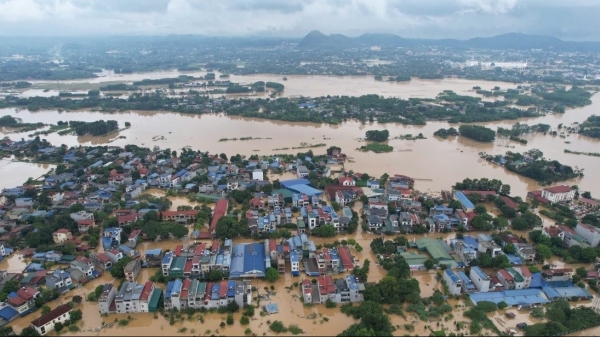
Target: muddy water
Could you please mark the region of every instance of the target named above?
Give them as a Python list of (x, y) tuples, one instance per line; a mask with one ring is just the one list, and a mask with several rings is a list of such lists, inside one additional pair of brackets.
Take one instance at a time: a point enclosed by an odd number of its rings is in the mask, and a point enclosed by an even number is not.
[(22, 256), (22, 255), (15, 251), (11, 256), (6, 258), (0, 262), (0, 270), (5, 270), (10, 273), (21, 273), (26, 268), (28, 264)]
[[(255, 154), (294, 153), (308, 149), (291, 149), (303, 142), (342, 146), (343, 151), (353, 160), (345, 165), (347, 169), (379, 176), (384, 173), (402, 173), (419, 179), (416, 188), (425, 191), (437, 191), (448, 188), (455, 182), (468, 177), (485, 177), (499, 179), (511, 185), (513, 195), (526, 196), (526, 191), (539, 187), (533, 180), (508, 172), (503, 168), (479, 159), (478, 153), (483, 151), (494, 154), (538, 148), (548, 157), (569, 165), (585, 168), (587, 175), (580, 180), (567, 181), (566, 184), (575, 184), (600, 196), (600, 185), (594, 171), (600, 163), (600, 158), (565, 154), (564, 149), (596, 153), (600, 141), (577, 135), (570, 135), (566, 139), (540, 134), (523, 136), (529, 141), (527, 147), (505, 139), (499, 139), (493, 144), (484, 144), (463, 138), (441, 139), (432, 136), (433, 132), (442, 127), (449, 127), (445, 122), (431, 122), (425, 126), (410, 126), (387, 124), (348, 122), (338, 125), (324, 125), (309, 123), (293, 123), (243, 118), (232, 118), (221, 115), (187, 115), (151, 112), (132, 112), (108, 114), (93, 112), (37, 112), (21, 111), (17, 113), (14, 109), (1, 109), (0, 115), (8, 114), (22, 118), (24, 122), (37, 122), (54, 123), (58, 120), (80, 120), (115, 119), (122, 125), (127, 121), (132, 123), (132, 127), (107, 137), (81, 137), (50, 134), (45, 138), (54, 144), (81, 145), (107, 144), (122, 145), (133, 143), (142, 146), (178, 149), (188, 145), (211, 153), (242, 154), (249, 156)], [(428, 139), (415, 141), (393, 140), (389, 142), (398, 152), (383, 154), (365, 153), (355, 150), (363, 144), (355, 140), (363, 136), (367, 130), (387, 128), (392, 137), (409, 133), (414, 134), (423, 133)], [(595, 95), (591, 106), (570, 110), (562, 115), (552, 115), (536, 119), (522, 120), (531, 123), (546, 123), (555, 128), (560, 122), (566, 125), (582, 120), (595, 113), (600, 103), (600, 95)], [(245, 137), (243, 136), (268, 137), (273, 139), (218, 142), (222, 138)], [(488, 123), (490, 127), (510, 127), (515, 121)], [(316, 154), (324, 153), (325, 147), (313, 148)], [(155, 136), (163, 136), (165, 140), (153, 141)], [(118, 135), (127, 137), (124, 139), (115, 139)], [(565, 140), (572, 142), (565, 145)]]
[[(286, 75), (287, 81), (283, 81), (283, 75), (267, 74), (237, 76), (232, 74), (228, 80), (242, 84), (248, 84), (259, 81), (269, 81), (282, 83), (286, 86), (282, 96), (308, 96), (313, 97), (331, 95), (338, 95), (357, 96), (376, 93), (383, 96), (404, 98), (415, 97), (433, 97), (445, 90), (452, 90), (458, 93), (468, 95), (477, 95), (472, 88), (478, 85), (487, 90), (497, 86), (503, 89), (516, 88), (516, 84), (503, 82), (481, 81), (474, 81), (455, 78), (449, 78), (437, 80), (425, 80), (414, 78), (408, 82), (396, 82), (376, 81), (373, 76), (358, 76)], [(60, 83), (69, 87), (80, 85), (77, 89), (83, 89), (91, 85), (107, 82), (129, 83), (146, 79), (158, 79), (186, 75), (198, 77), (206, 75), (206, 71), (180, 72), (172, 70), (145, 73), (123, 74), (115, 74), (111, 71), (105, 71), (98, 78), (78, 80), (61, 81)], [(56, 82), (32, 81), (32, 83), (48, 88), (56, 89), (42, 94), (46, 95), (52, 94), (57, 95), (59, 91)], [(39, 89), (31, 89), (38, 95)], [(32, 96), (25, 91), (22, 95)], [(217, 79), (220, 73), (215, 72)]]
[[(55, 165), (43, 164), (36, 164), (21, 162), (14, 162), (9, 159), (5, 158), (0, 160), (0, 189), (16, 187), (22, 184), (28, 180), (28, 178), (32, 177), (36, 179), (49, 171)], [(15, 136), (14, 139), (18, 139)]]

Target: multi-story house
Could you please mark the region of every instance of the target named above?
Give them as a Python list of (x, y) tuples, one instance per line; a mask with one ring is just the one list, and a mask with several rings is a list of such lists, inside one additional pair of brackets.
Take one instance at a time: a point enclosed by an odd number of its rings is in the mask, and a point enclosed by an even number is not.
[(475, 266), (472, 266), (470, 272), (470, 278), (477, 288), (478, 292), (486, 292), (490, 291), (490, 284), (491, 280), (488, 275), (483, 272), (479, 267)]
[(591, 225), (580, 223), (575, 227), (575, 232), (582, 237), (588, 242), (590, 246), (595, 247), (600, 243), (600, 228)]
[(553, 203), (566, 202), (572, 201), (575, 195), (575, 190), (568, 186), (562, 185), (558, 186), (555, 186), (542, 189), (541, 194), (542, 198), (544, 198)]

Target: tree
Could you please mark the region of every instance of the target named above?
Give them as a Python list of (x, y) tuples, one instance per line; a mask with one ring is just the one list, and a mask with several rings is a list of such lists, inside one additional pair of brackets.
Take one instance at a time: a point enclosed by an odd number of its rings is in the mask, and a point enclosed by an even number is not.
[(243, 325), (248, 325), (250, 322), (248, 316), (243, 315), (240, 320), (240, 324)]
[(482, 214), (487, 213), (487, 210), (485, 206), (481, 204), (479, 204), (475, 207), (474, 212), (477, 214)]
[(61, 322), (57, 322), (56, 324), (55, 322), (54, 329), (56, 332), (60, 332), (63, 328), (64, 327), (62, 323)]
[(438, 262), (432, 259), (427, 259), (424, 263), (425, 268), (428, 270), (432, 269), (434, 266)]
[(51, 308), (49, 306), (45, 305), (43, 307), (42, 305), (41, 311), (41, 315), (44, 315), (50, 312), (51, 310)]
[(508, 304), (506, 302), (502, 301), (498, 303), (498, 309), (501, 309), (502, 310), (507, 308), (508, 306)]
[(132, 261), (131, 257), (127, 256), (118, 261), (111, 267), (110, 272), (111, 276), (112, 276), (117, 279), (123, 279), (125, 278), (124, 267), (131, 261)]
[(280, 276), (279, 277), (279, 273), (276, 269), (272, 268), (267, 268), (265, 275), (265, 279), (269, 282), (273, 283), (278, 281)]
[(330, 299), (327, 299), (325, 303), (326, 308), (334, 308), (338, 305), (335, 302)]
[(445, 300), (443, 295), (440, 291), (436, 290), (433, 294), (431, 298), (432, 302), (436, 305), (438, 306), (442, 304)]
[(365, 138), (370, 141), (381, 142), (387, 141), (389, 137), (389, 131), (387, 130), (370, 130), (366, 132)]
[(74, 323), (82, 319), (82, 312), (80, 309), (76, 309), (76, 310), (71, 311), (70, 317), (70, 321)]
[(2, 326), (4, 327), (0, 327), (0, 336), (14, 336), (15, 334), (13, 330), (12, 326)]
[(514, 254), (516, 253), (516, 249), (513, 243), (508, 243), (501, 249), (507, 254)]
[(228, 314), (226, 320), (227, 325), (233, 325), (234, 323), (234, 318), (232, 314)]
[(545, 260), (549, 259), (552, 255), (552, 250), (547, 246), (543, 244), (540, 244), (536, 246), (537, 252), (537, 256), (538, 256), (540, 260)]
[(21, 331), (20, 336), (40, 336), (40, 334), (34, 329), (28, 326), (29, 327), (26, 327)]
[(219, 156), (220, 158), (226, 161), (227, 161), (227, 155), (225, 153), (221, 153)]

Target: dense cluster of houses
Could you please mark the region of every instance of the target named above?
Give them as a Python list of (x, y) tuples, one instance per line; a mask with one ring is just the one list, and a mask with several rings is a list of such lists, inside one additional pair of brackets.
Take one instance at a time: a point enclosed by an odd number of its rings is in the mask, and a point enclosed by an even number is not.
[(196, 279), (184, 278), (186, 279), (177, 279), (168, 283), (164, 293), (164, 309), (172, 309), (183, 310), (187, 308), (193, 308), (197, 309), (204, 308), (208, 309), (226, 306), (230, 303), (235, 302), (241, 307), (252, 303), (252, 287), (250, 281), (246, 280), (225, 280), (218, 282), (202, 282)]

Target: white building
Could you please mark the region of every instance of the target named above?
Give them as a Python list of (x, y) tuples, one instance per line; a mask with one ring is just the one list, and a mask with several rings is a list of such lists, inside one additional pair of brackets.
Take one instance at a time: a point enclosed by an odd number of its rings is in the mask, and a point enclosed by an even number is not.
[(479, 267), (475, 266), (471, 268), (469, 277), (473, 283), (477, 288), (479, 292), (489, 292), (490, 288), (490, 284), (491, 280), (488, 275), (483, 272)]
[(30, 327), (36, 330), (39, 334), (43, 336), (49, 332), (53, 331), (56, 323), (63, 323), (70, 319), (70, 314), (72, 310), (71, 306), (67, 304), (63, 304), (52, 310), (46, 314), (34, 320), (30, 323)]
[(443, 273), (442, 277), (445, 281), (448, 287), (450, 294), (455, 295), (460, 295), (461, 293), (462, 286), (462, 282), (460, 278), (450, 269), (446, 269)]
[(596, 247), (600, 242), (600, 228), (586, 224), (580, 223), (575, 227), (575, 232), (586, 240), (592, 247)]
[(541, 196), (546, 199), (553, 203), (564, 202), (572, 201), (575, 195), (575, 190), (568, 186), (562, 185), (559, 186), (555, 186), (543, 189), (542, 190)]
[(252, 172), (252, 180), (257, 181), (263, 181), (264, 179), (263, 171), (259, 169), (257, 169)]

